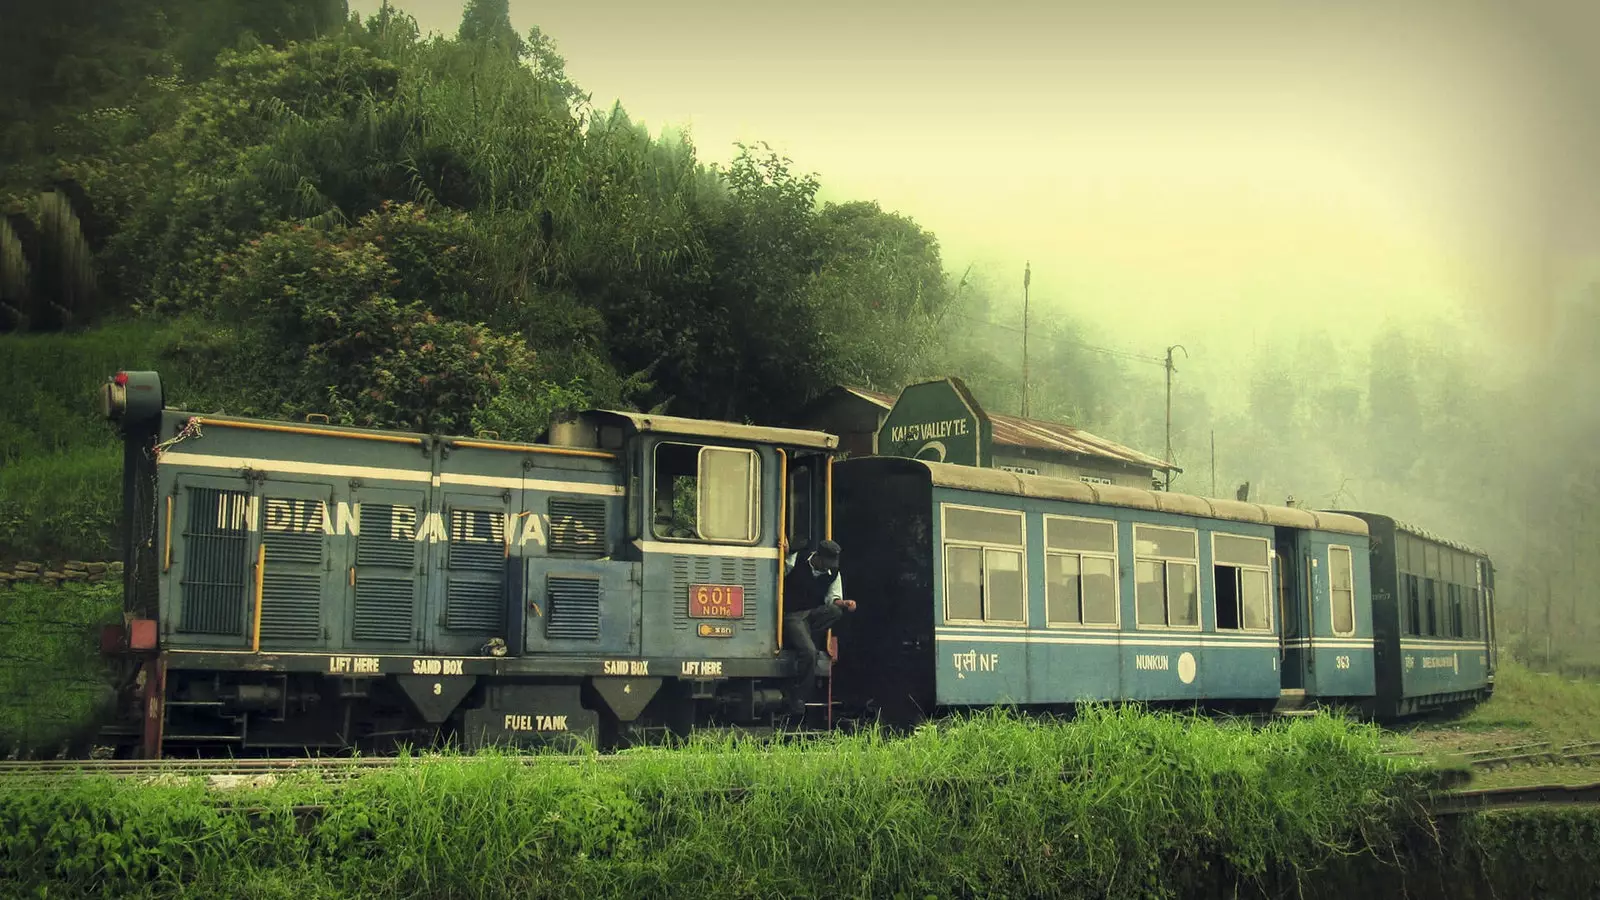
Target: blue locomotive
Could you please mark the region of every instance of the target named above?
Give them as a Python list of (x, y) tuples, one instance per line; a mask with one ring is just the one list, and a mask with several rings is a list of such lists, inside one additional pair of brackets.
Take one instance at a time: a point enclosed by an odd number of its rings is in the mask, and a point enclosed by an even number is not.
[(547, 442), (531, 444), (202, 415), (167, 409), (156, 373), (124, 372), (104, 387), (102, 404), (125, 438), (126, 622), (107, 642), (122, 660), (125, 705), (139, 712), (119, 729), (122, 742), (146, 756), (204, 748), (380, 748), (449, 736), (465, 747), (589, 736), (608, 743), (662, 728), (682, 733), (703, 723), (760, 724), (781, 707), (794, 672), (780, 633), (786, 537), (824, 535), (833, 437), (822, 433), (618, 412), (590, 412), (553, 425)]
[[(893, 457), (834, 460), (838, 439), (828, 433), (598, 410), (562, 418), (535, 444), (206, 415), (168, 409), (156, 373), (123, 372), (103, 387), (102, 409), (124, 433), (125, 620), (104, 642), (120, 664), (124, 718), (107, 731), (130, 753), (382, 748), (451, 739), (466, 747), (590, 739), (607, 746), (700, 728), (824, 727), (867, 719), (905, 726), (950, 710), (999, 704), (1054, 710), (1085, 701), (1139, 700), (1273, 712), (1334, 703), (1385, 718), (1488, 696), (1494, 673), (1492, 569), (1486, 557), (1376, 516), (1282, 508)], [(794, 551), (833, 536), (844, 546), (845, 594), (861, 603), (837, 631), (836, 651), (799, 661), (783, 648), (784, 579)], [(799, 722), (783, 719), (797, 684), (815, 677), (828, 689)]]

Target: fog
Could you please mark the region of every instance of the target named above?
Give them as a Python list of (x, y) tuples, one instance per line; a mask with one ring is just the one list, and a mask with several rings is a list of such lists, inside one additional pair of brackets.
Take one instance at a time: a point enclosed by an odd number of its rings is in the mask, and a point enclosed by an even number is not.
[[(553, 4), (511, 0), (513, 23), (553, 35), (573, 77), (601, 108), (616, 100), (652, 128), (686, 126), (704, 161), (730, 160), (736, 141), (767, 141), (823, 180), (822, 199), (874, 199), (938, 234), (953, 279), (972, 268), (949, 334), (927, 373), (969, 376), (991, 408), (1019, 411), (1022, 265), (1031, 260), (1032, 412), (1073, 422), (1158, 455), (1164, 450), (1162, 368), (1147, 361), (1180, 344), (1173, 402), (1173, 453), (1185, 472), (1173, 488), (1212, 494), (1210, 436), (1216, 437), (1216, 492), (1226, 496), (1249, 480), (1252, 499), (1379, 510), (1490, 551), (1502, 569), (1502, 632), (1532, 630), (1540, 652), (1577, 654), (1600, 633), (1593, 578), (1596, 410), (1596, 319), (1584, 299), (1600, 280), (1600, 8), (1588, 0), (1343, 2), (876, 4)], [(461, 0), (398, 0), (426, 30), (454, 33)]]

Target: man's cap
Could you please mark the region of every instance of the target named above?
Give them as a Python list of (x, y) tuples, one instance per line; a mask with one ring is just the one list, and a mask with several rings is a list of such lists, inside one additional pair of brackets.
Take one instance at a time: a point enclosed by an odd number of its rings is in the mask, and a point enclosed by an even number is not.
[(819, 543), (815, 552), (817, 562), (828, 568), (837, 566), (840, 560), (841, 548), (839, 544), (831, 540), (824, 540)]

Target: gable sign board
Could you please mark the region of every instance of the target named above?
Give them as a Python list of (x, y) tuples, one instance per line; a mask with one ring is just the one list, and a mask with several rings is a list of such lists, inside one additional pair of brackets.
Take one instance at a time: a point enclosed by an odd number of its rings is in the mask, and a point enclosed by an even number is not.
[(950, 377), (906, 387), (885, 419), (878, 436), (878, 454), (972, 466), (987, 466), (991, 463), (992, 423), (960, 379)]

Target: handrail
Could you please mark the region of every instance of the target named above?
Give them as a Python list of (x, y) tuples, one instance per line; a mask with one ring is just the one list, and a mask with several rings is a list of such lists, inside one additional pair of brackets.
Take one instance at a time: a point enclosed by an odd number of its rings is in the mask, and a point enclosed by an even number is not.
[(776, 604), (777, 608), (776, 625), (776, 645), (775, 656), (782, 653), (784, 624), (783, 620), (784, 606), (783, 590), (785, 577), (785, 566), (787, 555), (787, 532), (786, 528), (787, 510), (787, 455), (784, 449), (775, 447), (780, 463), (780, 477), (778, 481), (780, 500), (778, 527), (778, 550)]
[(331, 437), (417, 445), (422, 446), (422, 438), (397, 435), (325, 430), (310, 427), (263, 422), (241, 421), (196, 417), (196, 421), (203, 426), (237, 428), (251, 430), (281, 432), (306, 435)]

